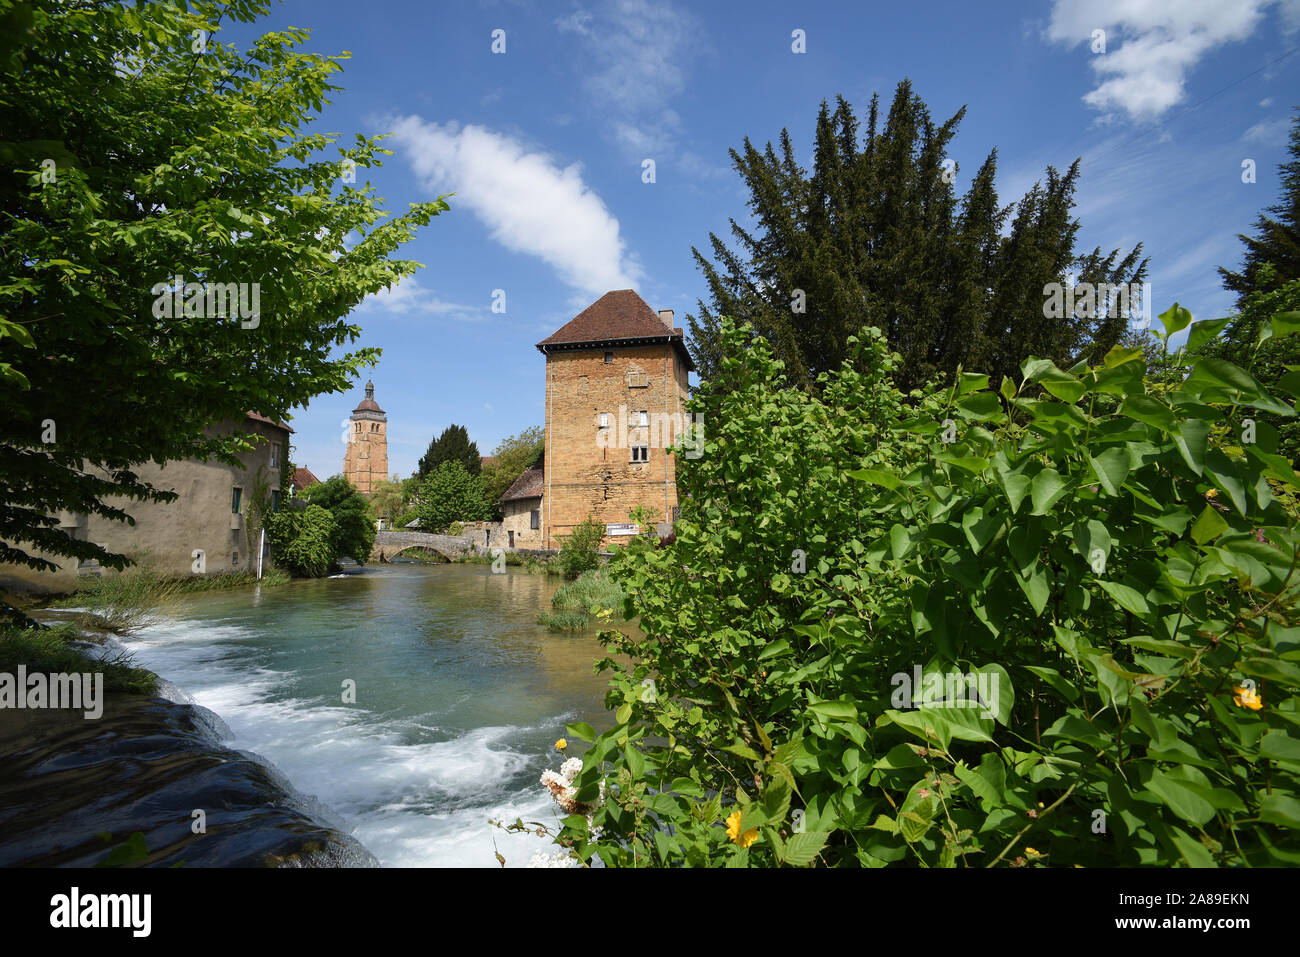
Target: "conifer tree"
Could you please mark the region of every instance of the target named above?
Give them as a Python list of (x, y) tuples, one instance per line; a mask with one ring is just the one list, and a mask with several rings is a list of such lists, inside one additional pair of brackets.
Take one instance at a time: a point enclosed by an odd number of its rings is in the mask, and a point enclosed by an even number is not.
[(1224, 287), (1238, 294), (1237, 306), (1240, 311), (1245, 309), (1253, 293), (1277, 291), (1289, 282), (1300, 278), (1300, 108), (1292, 119), (1288, 151), (1292, 160), (1278, 166), (1283, 192), (1278, 202), (1265, 210), (1273, 216), (1261, 213), (1256, 221), (1254, 238), (1239, 234), (1238, 238), (1247, 247), (1243, 264), (1239, 272), (1219, 268)]
[(864, 135), (848, 102), (837, 96), (834, 111), (823, 101), (817, 118), (811, 173), (799, 166), (788, 131), (781, 130), (779, 154), (770, 142), (761, 152), (749, 139), (730, 155), (751, 196), (752, 228), (730, 221), (737, 249), (710, 233), (712, 260), (691, 249), (709, 287), (710, 301), (699, 300), (698, 315), (687, 316), (691, 349), (703, 377), (711, 376), (720, 361), (720, 318), (727, 314), (752, 323), (785, 363), (793, 381), (810, 387), (819, 373), (837, 368), (849, 354), (847, 339), (869, 325), (879, 327), (904, 361), (896, 376), (906, 390), (962, 366), (995, 375), (1018, 374), (1019, 362), (1030, 353), (1066, 363), (1103, 354), (1123, 336), (1129, 320), (1121, 315), (1072, 315), (1046, 319), (1044, 287), (1051, 283), (1140, 283), (1147, 273), (1140, 244), (1126, 255), (1073, 252), (1079, 223), (1071, 216), (1080, 166), (1077, 160), (1064, 174), (1053, 168), (1016, 205), (1000, 206), (995, 186), (998, 152), (991, 151), (962, 196), (957, 195), (958, 167), (946, 156), (965, 109), (938, 124), (906, 80), (900, 84), (882, 125), (878, 96), (870, 102)]
[(458, 461), (463, 465), (467, 473), (475, 477), (480, 473), (482, 465), (480, 454), (476, 443), (470, 441), (466, 427), (452, 423), (438, 438), (432, 440), (424, 456), (419, 463), (416, 477), (423, 479), (445, 462)]

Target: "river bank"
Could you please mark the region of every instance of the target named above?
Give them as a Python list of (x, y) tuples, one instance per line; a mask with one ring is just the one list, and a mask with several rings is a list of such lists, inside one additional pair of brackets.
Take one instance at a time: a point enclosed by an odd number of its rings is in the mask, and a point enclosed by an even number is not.
[[(117, 709), (112, 723), (50, 723), (47, 738), (20, 724), (0, 726), (0, 744), (27, 781), (0, 779), (8, 851), (0, 840), (0, 862), (94, 863), (110, 845), (89, 843), (98, 831), (111, 830), (114, 844), (141, 830), (151, 863), (352, 865), (377, 861), (386, 866), (498, 866), (498, 851), (515, 867), (547, 845), (535, 836), (505, 833), (488, 822), (558, 819), (538, 777), (564, 760), (552, 747), (568, 721), (609, 722), (602, 702), (607, 683), (591, 669), (604, 650), (593, 633), (556, 635), (535, 621), (560, 582), (514, 569), (502, 576), (486, 566), (409, 564), (348, 569), (344, 576), (265, 589), (234, 589), (182, 596), (119, 641), (138, 665), (163, 677), (159, 699)], [(190, 793), (228, 798), (230, 810), (207, 853), (199, 836), (187, 837), (192, 811), (204, 808)], [(43, 793), (37, 783), (58, 769), (61, 750), (85, 775), (50, 779)], [(31, 805), (40, 793), (56, 794), (63, 815)], [(63, 827), (71, 835), (42, 850), (39, 839)], [(149, 794), (151, 779), (161, 787), (157, 803)], [(132, 806), (147, 809), (135, 827)]]
[[(375, 866), (377, 861), (323, 806), (297, 791), (280, 773), (255, 757), (220, 745), (230, 732), (220, 717), (203, 707), (160, 697), (109, 691), (104, 694), (102, 717), (91, 721), (75, 710), (0, 709), (0, 866), (97, 866), (107, 862), (159, 866), (276, 867)], [(180, 698), (183, 693), (163, 682), (163, 689)]]

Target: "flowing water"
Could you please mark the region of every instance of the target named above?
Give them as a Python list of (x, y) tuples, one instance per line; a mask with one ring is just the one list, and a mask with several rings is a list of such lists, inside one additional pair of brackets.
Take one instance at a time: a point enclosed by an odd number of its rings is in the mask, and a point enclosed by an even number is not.
[[(190, 596), (122, 643), (145, 666), (224, 719), (232, 734), (226, 746), (262, 756), (279, 769), (297, 790), (318, 799), (385, 866), (497, 866), (494, 849), (506, 857), (507, 866), (521, 866), (550, 842), (493, 828), (488, 819), (558, 822), (559, 814), (538, 781), (542, 770), (561, 763), (553, 747), (566, 722), (585, 720), (600, 728), (612, 723), (601, 703), (606, 685), (591, 669), (604, 650), (593, 633), (555, 634), (535, 621), (558, 586), (558, 580), (515, 570), (499, 576), (486, 565), (371, 565), (337, 578)], [(355, 704), (343, 701), (354, 682)]]

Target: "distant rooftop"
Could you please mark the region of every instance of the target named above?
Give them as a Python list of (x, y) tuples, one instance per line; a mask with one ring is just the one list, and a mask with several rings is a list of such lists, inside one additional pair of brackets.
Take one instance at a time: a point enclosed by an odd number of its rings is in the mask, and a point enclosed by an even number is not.
[(501, 502), (542, 497), (543, 487), (544, 471), (542, 466), (538, 465), (527, 468), (505, 492), (498, 501)]

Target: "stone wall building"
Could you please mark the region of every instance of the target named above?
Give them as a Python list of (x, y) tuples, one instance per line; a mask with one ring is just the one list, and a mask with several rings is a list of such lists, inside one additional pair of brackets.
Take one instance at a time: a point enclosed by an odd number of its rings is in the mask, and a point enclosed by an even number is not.
[(532, 466), (524, 471), (499, 499), (502, 511), (501, 536), (506, 540), (497, 543), (509, 547), (544, 548), (544, 536), (541, 525), (544, 473), (541, 466)]
[(628, 515), (636, 505), (652, 510), (660, 520), (674, 521), (677, 504), (674, 456), (666, 451), (684, 430), (689, 372), (694, 368), (680, 328), (674, 327), (672, 310), (655, 311), (631, 289), (609, 292), (536, 346), (546, 357), (546, 442), (539, 523), (542, 548), (555, 548), (589, 515), (606, 525), (606, 545), (637, 532)]
[[(97, 543), (109, 551), (141, 560), (166, 577), (174, 577), (256, 570), (260, 528), (256, 499), (263, 494), (269, 509), (280, 507), (281, 470), (287, 458), (290, 427), (250, 412), (243, 421), (222, 423), (207, 430), (209, 434), (232, 434), (236, 429), (256, 437), (254, 449), (239, 456), (239, 466), (218, 461), (178, 460), (159, 466), (149, 461), (133, 468), (137, 475), (157, 488), (180, 493), (171, 503), (143, 502), (122, 498), (109, 498), (107, 503), (121, 508), (135, 520), (134, 526), (93, 515), (60, 513), (60, 528), (76, 539)], [(72, 558), (36, 553), (60, 566), (57, 572), (39, 572), (22, 565), (0, 564), (0, 589), (18, 592), (60, 593), (74, 590), (80, 575), (114, 573), (95, 562), (78, 563)]]
[(388, 478), (388, 461), (386, 431), (386, 415), (374, 399), (374, 385), (371, 380), (365, 387), (365, 397), (352, 413), (343, 467), (343, 476), (360, 492), (367, 495), (373, 492), (377, 483)]

